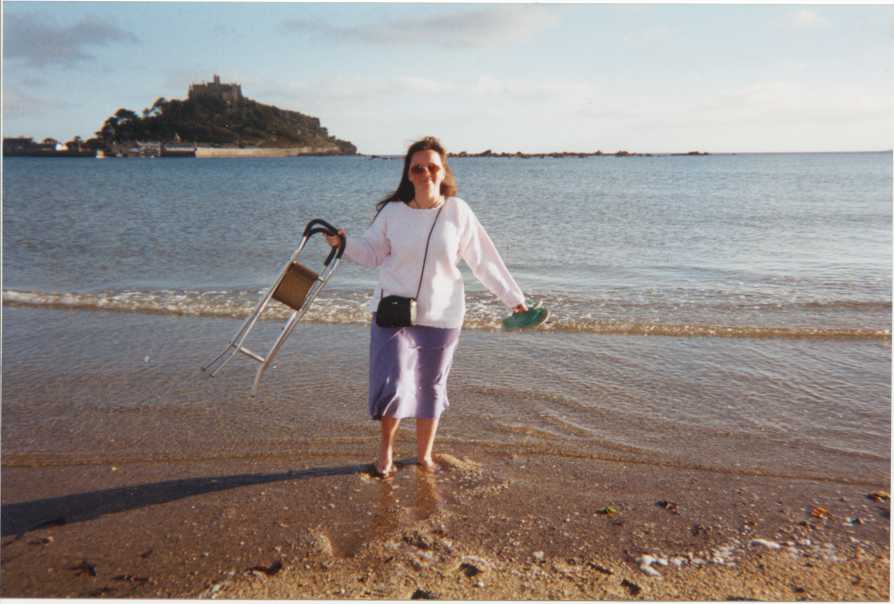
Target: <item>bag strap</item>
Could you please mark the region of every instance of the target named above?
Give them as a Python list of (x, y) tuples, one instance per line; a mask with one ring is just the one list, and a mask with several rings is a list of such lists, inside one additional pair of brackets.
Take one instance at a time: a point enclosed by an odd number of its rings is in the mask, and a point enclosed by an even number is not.
[(439, 209), (434, 220), (427, 239), (422, 269), (416, 295), (414, 299), (418, 301), (419, 294), (421, 289), (425, 268), (430, 241), (432, 234), (441, 212), (446, 205), (447, 199), (445, 198), (444, 202)]
[[(416, 295), (413, 299), (417, 301), (421, 288), (430, 241), (434, 228), (443, 209), (447, 202), (446, 197), (444, 202), (439, 209), (434, 220), (427, 239), (422, 269)], [(380, 290), (380, 299), (384, 299), (384, 290)]]

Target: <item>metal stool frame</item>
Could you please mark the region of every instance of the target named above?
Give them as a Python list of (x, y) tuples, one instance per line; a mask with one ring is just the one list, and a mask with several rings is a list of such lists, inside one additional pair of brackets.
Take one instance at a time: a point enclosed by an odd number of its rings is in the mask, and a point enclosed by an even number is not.
[[(253, 312), (243, 324), (224, 351), (201, 369), (206, 372), (213, 378), (237, 353), (241, 353), (261, 363), (254, 380), (251, 392), (253, 398), (256, 394), (260, 380), (287, 338), (307, 311), (316, 296), (326, 284), (336, 269), (344, 252), (345, 240), (342, 236), (338, 247), (333, 247), (324, 263), (324, 269), (319, 275), (304, 266), (297, 260), (310, 237), (315, 234), (337, 235), (337, 231), (333, 226), (321, 219), (314, 219), (307, 223), (298, 247), (294, 251), (274, 282), (258, 303)], [(263, 357), (243, 346), (244, 341), (272, 299), (276, 299), (288, 305), (293, 311), (267, 355)], [(299, 290), (310, 284), (301, 300), (284, 296), (282, 300), (276, 296), (279, 285), (290, 286), (289, 279), (307, 279), (306, 283), (298, 283)]]

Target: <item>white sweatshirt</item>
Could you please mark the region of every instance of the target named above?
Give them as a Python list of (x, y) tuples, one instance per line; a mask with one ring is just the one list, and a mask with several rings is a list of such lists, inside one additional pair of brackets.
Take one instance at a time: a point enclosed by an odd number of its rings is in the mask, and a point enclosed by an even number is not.
[[(466, 262), (477, 279), (510, 309), (525, 302), (523, 293), (509, 272), (490, 238), (467, 203), (457, 196), (447, 199), (431, 237), (422, 284), (417, 301), (417, 325), (456, 329), (462, 326), (465, 311), (464, 282), (457, 265), (460, 257)], [(345, 256), (354, 262), (370, 268), (379, 267), (379, 282), (368, 304), (369, 312), (375, 312), (381, 296), (396, 295), (415, 298), (425, 255), (426, 240), (439, 209), (414, 209), (401, 202), (391, 202), (386, 205), (362, 237), (347, 235)]]

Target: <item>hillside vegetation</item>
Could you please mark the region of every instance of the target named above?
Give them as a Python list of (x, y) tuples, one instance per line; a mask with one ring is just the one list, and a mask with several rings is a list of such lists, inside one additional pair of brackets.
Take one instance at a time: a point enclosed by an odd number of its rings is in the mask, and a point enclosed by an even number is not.
[(247, 147), (337, 147), (343, 154), (354, 154), (357, 150), (352, 143), (332, 137), (317, 118), (294, 111), (285, 110), (244, 98), (230, 105), (222, 99), (211, 96), (200, 96), (187, 100), (168, 100), (160, 98), (140, 115), (131, 110), (122, 108), (106, 120), (96, 135), (105, 145), (132, 141), (189, 142), (199, 144)]

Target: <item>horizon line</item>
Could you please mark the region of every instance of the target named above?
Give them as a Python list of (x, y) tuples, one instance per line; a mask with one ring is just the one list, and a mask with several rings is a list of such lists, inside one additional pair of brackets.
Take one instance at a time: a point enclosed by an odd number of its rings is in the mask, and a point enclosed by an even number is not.
[[(715, 155), (780, 154), (806, 154), (810, 153), (819, 154), (825, 153), (830, 154), (855, 153), (894, 153), (894, 148), (884, 149), (840, 150), (797, 150), (775, 151), (719, 151), (715, 152), (698, 150), (699, 154)], [(491, 148), (490, 151), (496, 156), (502, 154), (513, 155), (517, 152), (526, 155), (577, 154), (595, 155), (595, 151), (576, 151), (572, 150), (527, 152), (521, 151), (498, 151)], [(629, 151), (625, 149), (620, 149), (616, 151), (602, 151), (603, 156), (614, 156), (622, 150), (632, 155), (678, 155), (687, 156), (696, 150), (682, 152), (678, 151), (664, 151), (660, 152), (650, 151)], [(355, 155), (387, 157), (403, 157), (406, 152), (394, 153), (370, 153), (358, 151)], [(475, 152), (464, 150), (458, 151), (448, 151), (448, 156), (456, 156), (464, 152), (470, 156), (479, 155), (485, 151), (479, 151)]]

